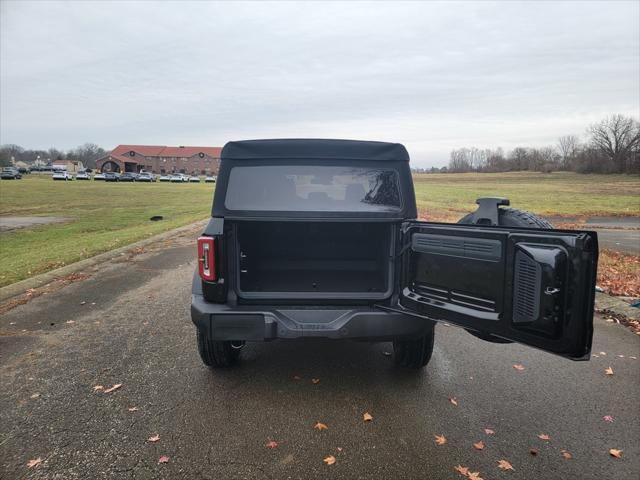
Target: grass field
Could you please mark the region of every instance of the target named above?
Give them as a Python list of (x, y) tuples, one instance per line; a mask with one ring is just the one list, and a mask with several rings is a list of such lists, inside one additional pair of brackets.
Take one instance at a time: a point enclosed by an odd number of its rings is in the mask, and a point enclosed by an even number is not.
[(515, 172), (494, 174), (483, 173), (455, 174), (421, 174), (413, 176), (420, 217), (433, 220), (456, 221), (463, 215), (476, 209), (475, 200), (479, 197), (501, 196), (509, 198), (513, 207), (530, 211), (539, 215), (550, 216), (567, 216), (618, 215), (640, 216), (640, 177), (627, 175), (591, 175), (566, 172), (557, 172), (549, 174), (534, 172)]
[[(161, 183), (149, 184), (89, 182), (54, 182), (50, 178), (31, 175), (20, 181), (0, 181), (0, 215), (31, 216), (58, 216), (70, 218), (68, 222), (12, 231), (0, 234), (0, 287), (133, 242), (152, 235), (205, 218), (209, 215), (214, 184), (175, 184)], [(476, 209), (475, 199), (482, 196), (505, 196), (511, 199), (512, 206), (539, 214), (556, 216), (629, 215), (640, 216), (640, 178), (636, 176), (608, 175), (583, 175), (563, 172), (550, 174), (520, 172), (497, 174), (429, 174), (414, 176), (420, 217), (438, 221), (456, 221), (463, 215)], [(158, 222), (148, 221), (152, 215), (163, 215), (165, 220)]]
[[(143, 238), (205, 218), (210, 214), (214, 184), (124, 183), (109, 183), (89, 181), (55, 182), (49, 177), (37, 177), (33, 175), (18, 181), (0, 181), (0, 215), (29, 216), (58, 216), (70, 218), (69, 222), (13, 231), (0, 234), (0, 287), (133, 242)], [(153, 215), (164, 215), (164, 220), (156, 222), (148, 220)]]

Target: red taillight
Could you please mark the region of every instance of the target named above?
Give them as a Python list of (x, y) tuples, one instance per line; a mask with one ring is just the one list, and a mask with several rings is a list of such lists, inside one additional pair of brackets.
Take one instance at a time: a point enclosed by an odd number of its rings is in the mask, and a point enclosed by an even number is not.
[(217, 280), (215, 258), (215, 238), (202, 236), (198, 238), (198, 268), (200, 277), (206, 281), (213, 281)]

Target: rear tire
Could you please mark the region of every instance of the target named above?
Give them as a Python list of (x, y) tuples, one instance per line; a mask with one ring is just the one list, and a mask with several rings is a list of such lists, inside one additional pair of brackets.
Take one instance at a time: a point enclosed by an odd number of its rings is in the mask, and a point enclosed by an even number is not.
[(233, 366), (238, 361), (240, 350), (232, 348), (231, 341), (214, 341), (210, 340), (197, 329), (197, 337), (198, 351), (204, 364), (212, 368), (221, 368)]
[(429, 362), (432, 356), (434, 345), (435, 330), (433, 326), (429, 332), (425, 335), (416, 339), (404, 340), (397, 340), (393, 342), (394, 352), (394, 360), (396, 365), (401, 367), (413, 369), (419, 369), (425, 367)]

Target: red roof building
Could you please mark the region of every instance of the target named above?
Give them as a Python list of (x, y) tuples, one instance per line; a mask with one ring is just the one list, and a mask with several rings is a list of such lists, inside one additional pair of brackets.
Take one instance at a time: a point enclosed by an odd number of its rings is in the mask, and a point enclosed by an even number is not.
[(213, 147), (181, 146), (177, 147), (144, 145), (119, 145), (108, 154), (96, 161), (98, 170), (102, 171), (137, 172), (144, 170), (161, 174), (166, 173), (207, 174), (217, 174), (219, 166), (221, 147)]

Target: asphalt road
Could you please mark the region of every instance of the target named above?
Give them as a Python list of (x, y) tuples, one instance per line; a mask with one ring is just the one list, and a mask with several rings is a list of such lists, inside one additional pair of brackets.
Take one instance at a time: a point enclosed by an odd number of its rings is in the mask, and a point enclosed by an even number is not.
[[(0, 319), (0, 479), (47, 478), (57, 479), (146, 478), (232, 479), (241, 478), (406, 478), (463, 479), (453, 468), (460, 464), (480, 473), (483, 479), (637, 479), (640, 474), (640, 359), (640, 338), (622, 326), (595, 319), (594, 352), (607, 352), (588, 362), (576, 363), (521, 346), (487, 344), (454, 327), (438, 326), (434, 357), (425, 371), (413, 372), (394, 369), (387, 344), (318, 341), (253, 344), (246, 347), (239, 368), (214, 372), (201, 365), (195, 345), (195, 332), (189, 316), (189, 291), (194, 258), (191, 238), (164, 243), (163, 248), (88, 271), (90, 277), (36, 298), (4, 314)], [(94, 392), (96, 384), (107, 388), (115, 384), (123, 385), (112, 393)], [(509, 461), (515, 470), (501, 471), (496, 465), (501, 458)], [(608, 452), (612, 447), (623, 450), (622, 459), (612, 458)], [(439, 447), (433, 442), (436, 434), (446, 436), (447, 443)], [(328, 425), (327, 431), (312, 429), (317, 420)], [(336, 457), (334, 466), (322, 463), (328, 454)], [(41, 464), (28, 469), (27, 462), (41, 457)], [(364, 411), (374, 416), (372, 422), (363, 422)], [(480, 451), (472, 446), (481, 439), (486, 447)], [(161, 437), (155, 444), (146, 440), (155, 433)], [(562, 458), (561, 449), (571, 452), (573, 459)], [(157, 463), (163, 454), (169, 457), (168, 464)], [(550, 435), (548, 442), (537, 438), (540, 433)], [(514, 370), (513, 364), (523, 364), (524, 371)], [(278, 448), (264, 446), (273, 439)], [(604, 375), (610, 365), (615, 375)], [(455, 396), (457, 407), (448, 400)]]

